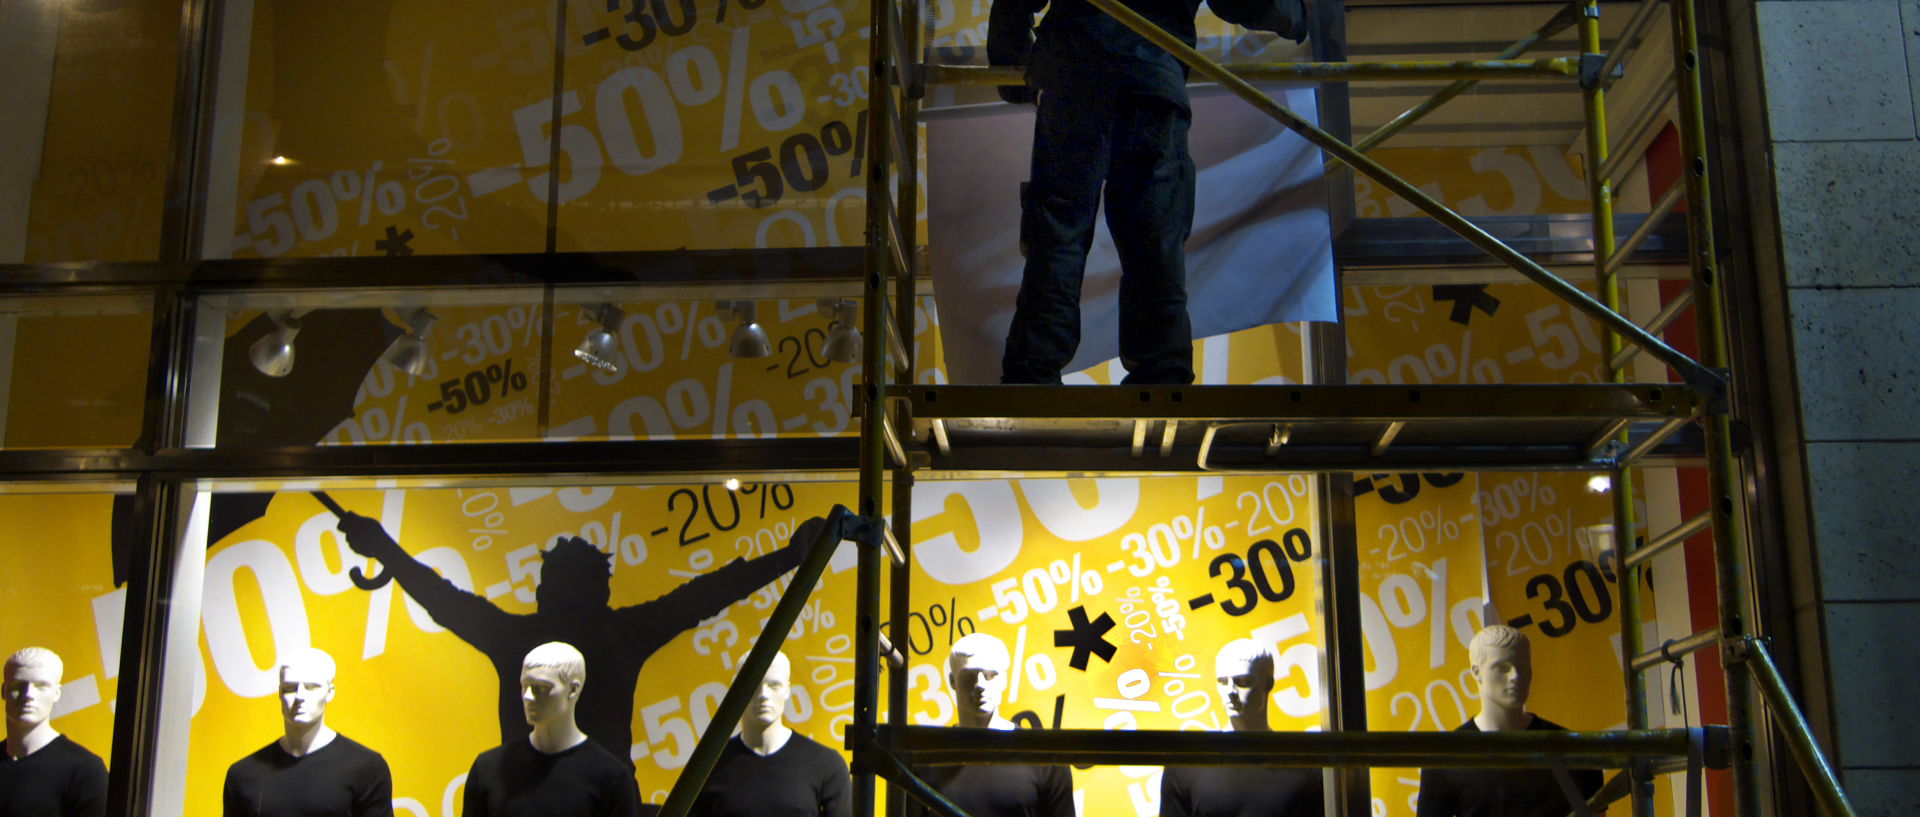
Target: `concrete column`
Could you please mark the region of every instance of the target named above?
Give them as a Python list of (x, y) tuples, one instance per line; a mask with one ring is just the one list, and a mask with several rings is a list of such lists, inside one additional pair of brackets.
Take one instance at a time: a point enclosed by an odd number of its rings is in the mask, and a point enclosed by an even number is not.
[(1920, 757), (1911, 748), (1912, 735), (1920, 732), (1920, 698), (1912, 694), (1920, 674), (1920, 651), (1911, 646), (1911, 622), (1920, 617), (1920, 385), (1920, 124), (1920, 0), (1762, 0), (1756, 3), (1784, 272), (1812, 523), (1816, 592), (1795, 610), (1803, 632), (1818, 632), (1825, 642), (1830, 703), (1812, 702), (1830, 726), (1845, 785), (1861, 815), (1920, 813)]

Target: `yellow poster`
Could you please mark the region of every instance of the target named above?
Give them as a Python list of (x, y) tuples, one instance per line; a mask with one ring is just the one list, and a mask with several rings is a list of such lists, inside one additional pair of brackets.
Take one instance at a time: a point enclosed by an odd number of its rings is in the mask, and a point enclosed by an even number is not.
[(38, 645), (60, 655), (64, 666), (62, 695), (50, 720), (52, 727), (110, 763), (126, 588), (117, 584), (111, 540), (112, 494), (0, 494), (0, 527), (9, 532), (8, 567), (0, 577), (0, 660), (25, 647)]
[[(1535, 673), (1528, 710), (1575, 731), (1624, 728), (1625, 713), (1611, 497), (1592, 485), (1589, 473), (1486, 473), (1474, 474), (1355, 474), (1356, 514), (1361, 562), (1362, 614), (1367, 643), (1368, 723), (1373, 730), (1450, 731), (1478, 713), (1478, 692), (1466, 646), (1480, 627), (1505, 622), (1530, 638)], [(1346, 305), (1350, 347), (1349, 378), (1356, 383), (1591, 383), (1599, 379), (1601, 338), (1592, 322), (1537, 287), (1526, 285), (1443, 285), (1349, 288)], [(1413, 815), (1420, 785), (1417, 769), (1375, 769), (1371, 776), (1375, 815)], [(1650, 602), (1643, 607), (1643, 621), (1655, 620)]]

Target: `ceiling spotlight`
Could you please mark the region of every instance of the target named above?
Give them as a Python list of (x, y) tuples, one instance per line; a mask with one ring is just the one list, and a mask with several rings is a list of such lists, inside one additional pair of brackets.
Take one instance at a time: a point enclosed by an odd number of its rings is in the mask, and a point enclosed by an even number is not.
[(862, 354), (862, 336), (856, 325), (859, 319), (858, 302), (848, 299), (823, 299), (817, 302), (816, 308), (819, 313), (829, 317), (830, 322), (824, 353), (829, 360), (845, 363), (851, 363), (859, 360)]
[(725, 488), (730, 491), (738, 491), (741, 486), (739, 479), (729, 477), (724, 483)]
[(277, 166), (290, 166), (300, 164), (295, 160), (293, 160), (283, 155), (277, 155), (268, 160), (268, 163)]
[(1610, 491), (1612, 487), (1612, 479), (1610, 475), (1603, 473), (1597, 473), (1589, 477), (1586, 486), (1587, 490), (1592, 493), (1606, 493)]
[(732, 312), (739, 324), (732, 333), (729, 344), (730, 356), (737, 358), (762, 358), (772, 355), (772, 345), (764, 328), (755, 319), (755, 302), (748, 300), (719, 302), (719, 309)]
[(408, 331), (395, 339), (384, 355), (387, 362), (396, 368), (415, 377), (423, 376), (430, 360), (426, 338), (437, 318), (423, 306), (407, 312)]
[(269, 313), (269, 317), (275, 325), (275, 329), (256, 341), (250, 348), (250, 359), (255, 368), (267, 376), (278, 378), (287, 376), (292, 370), (295, 360), (294, 340), (301, 328), (300, 321), (288, 312), (276, 310)]
[(596, 308), (594, 315), (600, 326), (590, 332), (574, 352), (575, 356), (595, 367), (610, 372), (619, 372), (621, 368), (615, 335), (620, 329), (625, 319), (625, 313), (611, 303), (603, 303)]

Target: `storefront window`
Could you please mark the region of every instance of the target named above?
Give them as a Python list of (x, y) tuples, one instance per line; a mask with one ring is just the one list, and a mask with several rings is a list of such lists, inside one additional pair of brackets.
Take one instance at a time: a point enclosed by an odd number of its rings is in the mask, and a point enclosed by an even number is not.
[(177, 145), (170, 143), (182, 15), (180, 4), (156, 0), (29, 0), (8, 3), (0, 24), (0, 117), (9, 125), (0, 131), (0, 263), (156, 260), (160, 254), (164, 186)]
[[(8, 533), (7, 569), (0, 572), (0, 602), (7, 613), (0, 615), (0, 654), (19, 659), (6, 668), (5, 694), (10, 732), (16, 720), (35, 727), (20, 738), (47, 727), (60, 736), (61, 745), (47, 745), (26, 757), (42, 759), (34, 768), (47, 777), (25, 780), (9, 777), (9, 795), (21, 803), (104, 802), (107, 793), (104, 766), (85, 759), (71, 744), (97, 757), (102, 765), (111, 760), (119, 676), (123, 617), (127, 603), (128, 527), (135, 522), (127, 516), (130, 506), (113, 486), (77, 487), (54, 493), (15, 484), (0, 494), (0, 524)], [(59, 766), (78, 772), (54, 775)]]
[(152, 318), (151, 301), (133, 296), (0, 300), (0, 384), (6, 385), (0, 408), (1, 445), (8, 449), (114, 447), (131, 445), (139, 436), (145, 407)]

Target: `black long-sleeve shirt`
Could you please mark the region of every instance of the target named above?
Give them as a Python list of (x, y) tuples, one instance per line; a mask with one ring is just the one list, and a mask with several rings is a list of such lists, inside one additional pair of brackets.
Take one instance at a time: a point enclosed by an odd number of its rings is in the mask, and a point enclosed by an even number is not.
[(463, 817), (635, 817), (638, 813), (639, 795), (631, 767), (590, 739), (553, 755), (539, 752), (524, 737), (483, 752), (474, 761), (465, 784)]
[(275, 741), (234, 763), (228, 770), (223, 791), (223, 817), (392, 817), (392, 782), (389, 766), (381, 755), (343, 735), (337, 735), (331, 742), (305, 755), (294, 758)]
[(107, 774), (105, 766), (100, 758), (64, 735), (58, 735), (53, 741), (23, 758), (13, 759), (0, 750), (0, 817), (104, 817)]
[(1172, 766), (1165, 769), (1162, 777), (1160, 817), (1318, 817), (1324, 813), (1322, 772), (1318, 769), (1258, 767), (1190, 767)]
[[(1545, 769), (1422, 769), (1416, 811), (1418, 817), (1564, 817), (1573, 809), (1552, 771)], [(1583, 798), (1590, 798), (1603, 785), (1603, 773), (1593, 769), (1569, 769), (1570, 776)], [(1535, 714), (1527, 731), (1566, 731), (1562, 727)], [(1478, 725), (1470, 718), (1454, 731), (1480, 732)]]
[[(1071, 773), (1065, 765), (1042, 766), (1007, 764), (915, 766), (914, 773), (967, 813), (976, 817), (1075, 817)], [(909, 817), (925, 817), (933, 813), (910, 796), (906, 811)]]
[(695, 817), (851, 817), (849, 768), (839, 753), (795, 732), (780, 749), (764, 757), (750, 750), (737, 736), (729, 740), (689, 813)]

